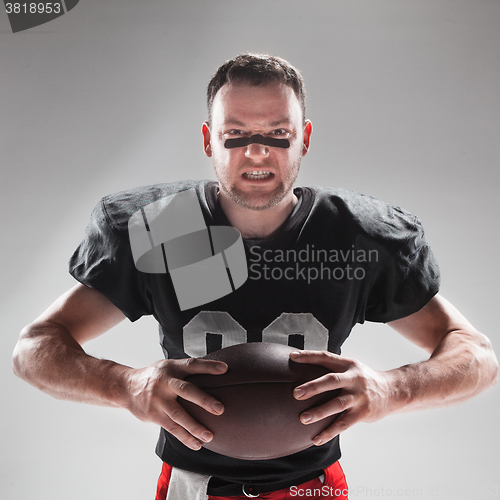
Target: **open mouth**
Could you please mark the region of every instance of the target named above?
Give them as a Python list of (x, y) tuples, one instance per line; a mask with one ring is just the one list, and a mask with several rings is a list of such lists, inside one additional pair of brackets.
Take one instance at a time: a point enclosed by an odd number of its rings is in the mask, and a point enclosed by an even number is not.
[(260, 170), (262, 171), (252, 171), (243, 173), (243, 177), (250, 180), (263, 180), (268, 179), (274, 176), (274, 174), (270, 172)]

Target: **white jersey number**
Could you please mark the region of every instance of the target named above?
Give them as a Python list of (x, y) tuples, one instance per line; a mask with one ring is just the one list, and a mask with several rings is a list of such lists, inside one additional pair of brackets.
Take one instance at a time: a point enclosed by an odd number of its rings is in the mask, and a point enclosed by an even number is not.
[[(201, 357), (207, 355), (207, 334), (221, 335), (222, 339), (222, 348), (247, 342), (247, 331), (226, 312), (212, 311), (201, 311), (183, 328), (183, 340), (185, 353), (192, 357)], [(278, 343), (288, 345), (289, 335), (301, 335), (304, 339), (304, 349), (311, 350), (327, 350), (328, 344), (328, 331), (311, 313), (283, 313), (262, 331), (262, 342)]]

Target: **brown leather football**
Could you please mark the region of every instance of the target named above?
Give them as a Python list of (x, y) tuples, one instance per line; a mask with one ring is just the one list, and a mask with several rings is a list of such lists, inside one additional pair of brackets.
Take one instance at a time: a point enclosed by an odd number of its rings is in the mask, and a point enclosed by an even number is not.
[(230, 457), (251, 460), (276, 458), (299, 452), (313, 445), (312, 439), (331, 423), (337, 416), (332, 416), (309, 425), (302, 424), (299, 418), (300, 414), (311, 407), (318, 406), (338, 395), (339, 391), (330, 391), (300, 402), (292, 396), (294, 388), (301, 384), (329, 373), (328, 369), (316, 365), (295, 363), (289, 359), (289, 354), (297, 349), (285, 345), (269, 343), (249, 343), (231, 346), (214, 352), (203, 358), (227, 362), (228, 368), (227, 372), (221, 375), (199, 374), (190, 376), (186, 380), (196, 385), (222, 402), (225, 408), (224, 413), (218, 416), (211, 414), (195, 404), (179, 398), (181, 405), (198, 421), (213, 432), (214, 438), (210, 443), (202, 444), (205, 448)]

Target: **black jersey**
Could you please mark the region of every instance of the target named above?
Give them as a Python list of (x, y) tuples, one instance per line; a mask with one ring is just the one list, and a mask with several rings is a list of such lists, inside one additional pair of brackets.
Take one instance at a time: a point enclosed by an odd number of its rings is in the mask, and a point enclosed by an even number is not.
[[(202, 306), (180, 311), (170, 275), (139, 272), (134, 265), (127, 226), (132, 215), (143, 207), (164, 197), (195, 188), (207, 226), (230, 225), (217, 200), (217, 183), (210, 181), (187, 181), (139, 188), (103, 198), (94, 211), (84, 239), (70, 259), (70, 272), (78, 281), (103, 293), (133, 322), (143, 315), (153, 315), (159, 323), (160, 341), (166, 358), (185, 358), (221, 348), (223, 336), (237, 333), (242, 342), (279, 342), (299, 348), (326, 350), (338, 354), (353, 325), (366, 321), (387, 322), (407, 316), (419, 310), (437, 293), (439, 286), (439, 270), (418, 219), (409, 213), (371, 197), (343, 190), (318, 187), (294, 188), (299, 202), (282, 226), (269, 238), (262, 240), (244, 240), (248, 269), (248, 280), (232, 293)], [(340, 458), (339, 437), (319, 447), (312, 447), (296, 454), (276, 459), (251, 461), (229, 458), (207, 450), (191, 451), (162, 428), (156, 454), (172, 466), (245, 484), (283, 481), (327, 467)]]

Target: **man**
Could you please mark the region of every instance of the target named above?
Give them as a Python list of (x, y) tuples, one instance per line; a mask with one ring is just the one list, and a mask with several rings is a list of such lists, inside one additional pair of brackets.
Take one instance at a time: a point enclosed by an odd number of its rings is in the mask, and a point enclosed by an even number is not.
[[(488, 339), (478, 331), (448, 302), (438, 294), (439, 272), (417, 217), (367, 196), (326, 188), (293, 188), (302, 156), (308, 153), (313, 125), (305, 117), (305, 96), (301, 74), (283, 59), (262, 55), (241, 55), (223, 64), (208, 86), (209, 119), (202, 126), (204, 153), (212, 158), (219, 183), (200, 181), (151, 186), (105, 197), (95, 209), (85, 237), (70, 261), (70, 272), (81, 282), (61, 297), (22, 332), (14, 354), (15, 374), (55, 397), (95, 404), (126, 408), (138, 418), (162, 426), (157, 452), (164, 462), (156, 498), (242, 498), (264, 494), (267, 498), (284, 499), (299, 491), (311, 493), (301, 498), (347, 498), (347, 486), (338, 462), (340, 455), (338, 435), (358, 422), (373, 422), (393, 413), (456, 404), (477, 394), (497, 382), (498, 364)], [(204, 350), (216, 323), (220, 336), (237, 327), (246, 332), (246, 342), (259, 342), (265, 337), (287, 342), (290, 333), (297, 351), (290, 356), (295, 362), (324, 365), (332, 374), (295, 388), (297, 400), (337, 388), (342, 393), (326, 404), (300, 415), (304, 426), (334, 413), (341, 415), (313, 440), (314, 446), (295, 455), (266, 461), (244, 461), (221, 456), (201, 447), (213, 438), (212, 433), (188, 415), (176, 401), (178, 395), (217, 415), (225, 411), (221, 403), (182, 379), (193, 373), (221, 374), (228, 368), (222, 363), (187, 357), (195, 351), (186, 345), (185, 332), (196, 324), (200, 334), (194, 338)], [(145, 207), (188, 190), (194, 190), (207, 226), (230, 225), (238, 229), (244, 239), (249, 271), (248, 281), (228, 295), (202, 305), (185, 309), (179, 306), (169, 274), (139, 272), (131, 247), (127, 225), (135, 213), (145, 214)], [(146, 314), (156, 315), (166, 359), (138, 370), (87, 355), (80, 345), (104, 333), (127, 317), (133, 321)], [(384, 322), (430, 354), (428, 361), (378, 373), (357, 360), (340, 356), (340, 347), (355, 324), (366, 320)], [(301, 250), (309, 256), (305, 263), (295, 258)], [(208, 324), (216, 316), (224, 320)]]

